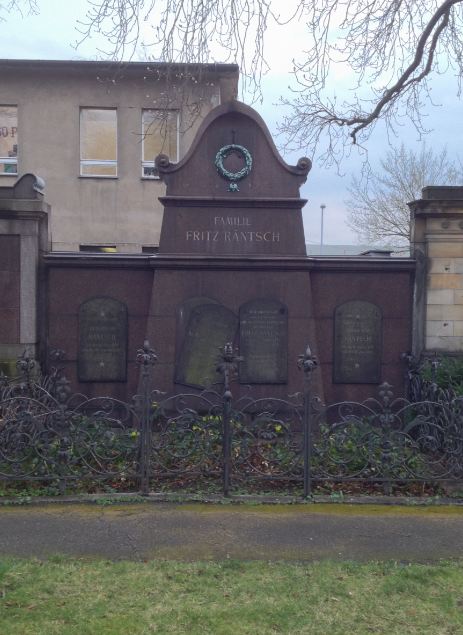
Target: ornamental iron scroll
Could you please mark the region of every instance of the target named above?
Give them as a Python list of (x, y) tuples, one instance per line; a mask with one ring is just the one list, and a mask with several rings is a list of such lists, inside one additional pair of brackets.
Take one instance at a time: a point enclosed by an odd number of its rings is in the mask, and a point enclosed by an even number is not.
[[(237, 182), (248, 176), (252, 168), (253, 161), (251, 153), (243, 146), (234, 143), (222, 147), (217, 153), (215, 159), (215, 165), (220, 176), (229, 181), (228, 191), (233, 192), (240, 191)], [(242, 169), (236, 172), (232, 172), (226, 169), (224, 165), (225, 159), (233, 153), (237, 153), (242, 156), (245, 163)]]
[[(223, 379), (222, 386), (167, 395), (152, 389), (152, 373), (157, 357), (146, 341), (136, 356), (142, 371), (141, 391), (127, 403), (108, 396), (87, 396), (72, 392), (68, 381), (59, 369), (54, 369), (52, 376), (44, 377), (32, 367), (31, 358), (23, 356), (18, 365), (20, 377), (0, 382), (0, 493), (17, 488), (43, 486), (57, 493), (85, 491), (138, 491), (147, 495), (153, 487), (160, 491), (191, 488), (198, 492), (222, 490), (224, 495), (246, 491), (254, 493), (273, 490), (301, 492), (306, 499), (312, 491), (337, 493), (344, 482), (368, 492), (402, 490), (431, 492), (440, 482), (460, 485), (463, 478), (463, 398), (450, 396), (431, 388), (427, 399), (413, 402), (404, 398), (395, 398), (391, 386), (383, 382), (376, 395), (361, 402), (345, 401), (325, 405), (312, 393), (310, 378), (319, 366), (309, 347), (299, 358), (299, 366), (304, 374), (303, 392), (285, 397), (254, 395), (242, 387), (238, 397), (233, 396), (231, 385), (240, 358), (229, 342), (224, 348), (217, 367)], [(408, 353), (405, 359), (414, 362)]]

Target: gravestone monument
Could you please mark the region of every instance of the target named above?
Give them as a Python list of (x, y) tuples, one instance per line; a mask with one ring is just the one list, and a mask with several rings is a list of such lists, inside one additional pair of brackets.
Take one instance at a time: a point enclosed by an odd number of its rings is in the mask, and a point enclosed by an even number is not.
[[(147, 325), (147, 336), (157, 351), (159, 362), (156, 367), (155, 385), (164, 390), (181, 392), (183, 384), (200, 388), (214, 382), (214, 365), (220, 349), (230, 340), (244, 359), (240, 364), (239, 383), (233, 391), (240, 392), (239, 385), (252, 384), (254, 396), (285, 396), (300, 389), (301, 378), (295, 362), (309, 342), (316, 352), (317, 341), (311, 296), (311, 278), (308, 270), (301, 210), (306, 201), (300, 198), (299, 188), (306, 179), (312, 163), (304, 157), (294, 167), (282, 160), (262, 119), (253, 109), (236, 100), (215, 108), (204, 120), (189, 151), (179, 163), (173, 165), (164, 154), (155, 159), (160, 178), (166, 183), (166, 195), (160, 198), (165, 208), (158, 253), (156, 257), (151, 302)], [(322, 395), (321, 382), (315, 389)]]

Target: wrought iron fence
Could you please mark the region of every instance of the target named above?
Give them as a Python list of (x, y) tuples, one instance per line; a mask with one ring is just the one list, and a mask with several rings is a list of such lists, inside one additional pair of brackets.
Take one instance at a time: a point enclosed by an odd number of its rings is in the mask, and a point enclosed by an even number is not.
[(70, 490), (95, 491), (103, 485), (119, 490), (148, 492), (154, 490), (215, 488), (226, 496), (237, 491), (262, 489), (283, 490), (294, 488), (306, 497), (317, 487), (331, 483), (377, 484), (389, 492), (393, 484), (428, 483), (463, 480), (463, 399), (441, 393), (425, 400), (394, 399), (391, 386), (385, 383), (380, 386), (378, 396), (362, 402), (342, 402), (325, 406), (311, 392), (311, 378), (318, 364), (308, 348), (298, 361), (301, 372), (301, 392), (287, 399), (267, 398), (254, 399), (251, 392), (237, 399), (233, 399), (232, 384), (240, 360), (230, 345), (226, 345), (218, 363), (222, 383), (201, 392), (194, 391), (167, 396), (152, 388), (153, 369), (156, 363), (156, 355), (147, 342), (137, 354), (141, 375), (141, 391), (129, 403), (108, 397), (89, 398), (72, 390), (62, 371), (56, 368), (45, 378), (36, 373), (35, 363), (25, 355), (18, 362), (19, 376), (15, 381), (0, 378), (0, 481), (12, 483), (50, 485), (62, 493)]

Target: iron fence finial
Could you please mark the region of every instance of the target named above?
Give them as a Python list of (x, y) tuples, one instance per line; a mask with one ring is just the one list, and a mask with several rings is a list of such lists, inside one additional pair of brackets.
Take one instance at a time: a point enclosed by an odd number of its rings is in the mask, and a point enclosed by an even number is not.
[(158, 358), (154, 350), (150, 346), (149, 340), (145, 338), (142, 348), (137, 350), (136, 356), (136, 360), (137, 364), (143, 367), (152, 366), (156, 364)]
[(239, 363), (243, 361), (243, 357), (238, 355), (238, 351), (233, 349), (233, 344), (229, 342), (222, 348), (220, 348), (220, 352), (216, 369), (223, 377), (224, 387), (225, 392), (229, 392), (230, 381), (238, 374), (238, 369)]
[(309, 374), (315, 370), (318, 366), (318, 361), (316, 356), (311, 353), (310, 345), (307, 345), (306, 349), (304, 354), (299, 355), (297, 364), (299, 369), (302, 370), (305, 374)]

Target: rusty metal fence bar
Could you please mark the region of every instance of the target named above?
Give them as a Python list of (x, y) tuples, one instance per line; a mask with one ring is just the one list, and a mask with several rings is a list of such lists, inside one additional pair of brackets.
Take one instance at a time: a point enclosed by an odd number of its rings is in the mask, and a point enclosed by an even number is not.
[[(222, 378), (221, 385), (204, 390), (166, 396), (153, 388), (153, 372), (157, 359), (147, 341), (136, 354), (140, 370), (140, 390), (129, 403), (105, 396), (90, 398), (72, 391), (62, 371), (55, 368), (47, 378), (38, 375), (34, 362), (25, 355), (18, 361), (19, 377), (13, 381), (0, 377), (0, 483), (45, 484), (60, 493), (71, 490), (94, 491), (106, 487), (118, 490), (138, 491), (145, 495), (154, 490), (200, 490), (210, 488), (227, 496), (239, 491), (298, 491), (304, 498), (328, 484), (356, 483), (379, 485), (388, 493), (394, 485), (416, 483), (463, 482), (463, 399), (428, 386), (419, 388), (429, 398), (420, 400), (394, 399), (390, 385), (380, 385), (378, 395), (361, 402), (343, 402), (325, 405), (312, 393), (311, 378), (318, 365), (309, 348), (298, 359), (302, 392), (284, 400), (273, 397), (254, 399), (251, 391), (234, 400), (232, 385), (241, 359), (228, 343), (221, 353), (217, 368)], [(419, 387), (416, 372), (409, 369), (416, 394)]]

